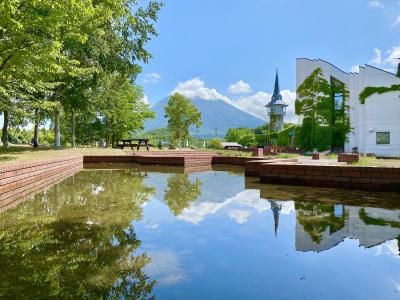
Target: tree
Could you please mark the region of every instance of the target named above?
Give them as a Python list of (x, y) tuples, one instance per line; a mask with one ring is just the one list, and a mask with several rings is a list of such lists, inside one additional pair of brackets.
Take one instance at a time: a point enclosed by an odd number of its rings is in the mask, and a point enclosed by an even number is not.
[[(91, 90), (96, 89), (98, 74), (105, 73), (109, 75), (116, 73), (133, 84), (136, 77), (141, 70), (140, 63), (147, 63), (151, 56), (145, 47), (150, 38), (157, 34), (154, 26), (161, 3), (157, 1), (149, 1), (146, 7), (139, 5), (136, 0), (112, 0), (84, 1), (68, 0), (62, 1), (44, 0), (40, 1), (0, 0), (0, 110), (7, 121), (14, 115), (21, 112), (27, 117), (34, 114), (36, 138), (41, 111), (49, 109), (46, 102), (54, 102), (52, 109), (54, 117), (55, 146), (59, 147), (61, 143), (60, 131), (62, 131), (61, 116), (71, 119), (71, 143), (75, 145), (75, 128), (76, 114), (85, 111), (91, 104)], [(3, 145), (7, 146), (7, 138), (8, 122), (4, 123), (3, 130)], [(30, 101), (34, 101), (33, 105), (26, 105)]]
[(201, 125), (201, 113), (197, 110), (196, 106), (192, 103), (190, 99), (178, 93), (173, 94), (175, 95), (170, 96), (167, 106), (165, 108), (165, 117), (168, 118), (168, 128), (171, 133), (172, 137), (177, 144), (180, 145), (189, 137), (189, 130), (190, 126), (195, 125), (198, 129)]
[(156, 190), (145, 185), (143, 178), (135, 168), (122, 170), (105, 170), (80, 173), (68, 178), (50, 189), (38, 195), (36, 201), (27, 201), (3, 214), (0, 223), (0, 279), (2, 283), (0, 287), (0, 298), (13, 299), (155, 299), (152, 290), (156, 283), (147, 276), (144, 268), (150, 261), (150, 257), (140, 249), (141, 242), (136, 234), (134, 222), (143, 219), (143, 205)]
[(226, 141), (231, 142), (236, 142), (242, 145), (242, 146), (246, 146), (255, 145), (256, 143), (255, 131), (249, 128), (229, 128), (227, 132), (225, 138)]
[(184, 209), (189, 207), (191, 202), (195, 201), (201, 194), (201, 181), (197, 177), (194, 182), (190, 182), (188, 174), (173, 174), (168, 178), (167, 183), (167, 188), (164, 197), (165, 201), (172, 212), (176, 216), (180, 215)]
[(212, 149), (219, 150), (223, 149), (222, 141), (221, 140), (217, 138), (213, 138), (210, 142), (210, 145)]
[(141, 88), (135, 86), (127, 79), (117, 74), (109, 74), (105, 73), (101, 74), (97, 88), (93, 95), (93, 101), (96, 113), (95, 116), (103, 126), (104, 134), (106, 138), (107, 144), (111, 145), (115, 147), (118, 140), (128, 137), (134, 130), (143, 129), (144, 119), (153, 117), (154, 113), (149, 110), (149, 105), (143, 102), (143, 94)]

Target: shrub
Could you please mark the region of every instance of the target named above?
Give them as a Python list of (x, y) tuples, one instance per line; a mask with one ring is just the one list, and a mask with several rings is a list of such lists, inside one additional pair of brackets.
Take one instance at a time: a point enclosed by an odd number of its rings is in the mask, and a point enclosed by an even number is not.
[(218, 150), (223, 149), (223, 146), (221, 140), (217, 138), (215, 138), (211, 140), (210, 145), (212, 149), (214, 149)]

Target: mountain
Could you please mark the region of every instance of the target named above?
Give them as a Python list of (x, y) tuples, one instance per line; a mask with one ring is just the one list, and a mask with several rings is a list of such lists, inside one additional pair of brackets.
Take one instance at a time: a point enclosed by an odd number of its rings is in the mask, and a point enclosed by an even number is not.
[[(192, 102), (202, 114), (202, 127), (198, 130), (194, 128), (190, 131), (197, 137), (215, 137), (216, 133), (220, 137), (224, 137), (226, 132), (229, 128), (242, 127), (254, 128), (267, 122), (247, 113), (228, 103), (221, 100), (206, 100), (195, 98), (197, 99), (191, 99)], [(157, 114), (155, 118), (145, 122), (145, 130), (151, 130), (157, 128), (167, 127), (167, 121), (164, 117), (165, 114), (164, 107), (168, 102), (168, 98), (165, 98), (150, 108)]]

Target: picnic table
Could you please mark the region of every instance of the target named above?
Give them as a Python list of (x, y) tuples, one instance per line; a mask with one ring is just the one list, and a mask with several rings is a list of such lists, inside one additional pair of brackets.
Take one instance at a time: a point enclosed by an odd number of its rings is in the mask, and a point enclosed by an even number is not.
[[(121, 140), (122, 143), (117, 146), (123, 149), (128, 146), (129, 147), (133, 150), (133, 147), (136, 147), (138, 151), (139, 150), (141, 146), (145, 146), (148, 152), (149, 150), (150, 143), (149, 145), (148, 141), (149, 143), (149, 139), (141, 138), (138, 138), (134, 139), (125, 139)], [(134, 143), (135, 142), (137, 143)]]

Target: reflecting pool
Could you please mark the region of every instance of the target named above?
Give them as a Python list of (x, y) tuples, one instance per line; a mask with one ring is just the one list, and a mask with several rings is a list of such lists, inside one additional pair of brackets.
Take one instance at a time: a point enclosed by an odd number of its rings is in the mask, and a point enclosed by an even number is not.
[(245, 178), (241, 168), (229, 167), (193, 172), (178, 168), (145, 167), (134, 165), (127, 166), (110, 164), (90, 166), (0, 215), (0, 298), (9, 299), (234, 299), (400, 299), (400, 195), (259, 184), (255, 178)]

